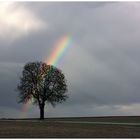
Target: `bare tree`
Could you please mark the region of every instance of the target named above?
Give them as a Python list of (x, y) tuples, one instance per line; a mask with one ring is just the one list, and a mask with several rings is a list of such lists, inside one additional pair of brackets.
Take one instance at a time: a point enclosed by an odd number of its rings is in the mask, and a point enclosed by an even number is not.
[(42, 62), (32, 62), (26, 64), (23, 69), (22, 76), (20, 79), (20, 82), (17, 88), (19, 92), (19, 96), (20, 100), (19, 102), (26, 103), (30, 100), (34, 101), (32, 102), (38, 105), (40, 110), (40, 119), (44, 119), (44, 111), (45, 103), (51, 103), (54, 107), (56, 104), (57, 103), (61, 103), (66, 100), (68, 96), (67, 97), (66, 91), (67, 93), (67, 86), (65, 77), (63, 73), (57, 68), (51, 65), (47, 65), (46, 63)]

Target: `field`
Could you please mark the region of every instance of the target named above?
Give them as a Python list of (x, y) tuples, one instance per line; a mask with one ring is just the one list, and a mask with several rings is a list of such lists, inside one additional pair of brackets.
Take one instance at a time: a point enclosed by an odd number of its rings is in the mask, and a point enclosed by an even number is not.
[(14, 120), (10, 119), (0, 120), (0, 137), (3, 138), (140, 138), (140, 117), (136, 116), (138, 117), (93, 117), (73, 118), (49, 118), (42, 121), (35, 119), (29, 119), (17, 120), (19, 119)]

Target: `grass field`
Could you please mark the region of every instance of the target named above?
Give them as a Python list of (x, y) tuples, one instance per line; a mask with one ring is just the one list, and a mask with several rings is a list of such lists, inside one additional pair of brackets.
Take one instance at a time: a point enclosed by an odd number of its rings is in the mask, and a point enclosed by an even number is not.
[[(36, 119), (20, 120), (0, 120), (0, 137), (3, 138), (140, 138), (140, 117), (86, 117), (82, 118), (49, 118), (42, 121)], [(126, 126), (125, 123), (129, 123)], [(108, 124), (103, 124), (106, 123)], [(114, 123), (116, 124), (111, 124)]]

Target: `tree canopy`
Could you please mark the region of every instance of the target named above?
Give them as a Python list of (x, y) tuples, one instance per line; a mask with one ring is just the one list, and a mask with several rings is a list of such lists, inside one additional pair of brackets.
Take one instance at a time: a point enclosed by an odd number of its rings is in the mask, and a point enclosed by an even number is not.
[(68, 98), (68, 95), (66, 94), (67, 90), (67, 86), (65, 77), (61, 70), (52, 65), (47, 65), (46, 63), (42, 62), (30, 62), (25, 65), (23, 69), (22, 75), (20, 79), (20, 83), (18, 84), (17, 88), (19, 92), (19, 96), (20, 100), (19, 102), (25, 103), (32, 99), (33, 103), (38, 105), (40, 109), (40, 119), (43, 119), (44, 117), (44, 109), (45, 103), (51, 103), (54, 107), (57, 103), (61, 103), (64, 101)]

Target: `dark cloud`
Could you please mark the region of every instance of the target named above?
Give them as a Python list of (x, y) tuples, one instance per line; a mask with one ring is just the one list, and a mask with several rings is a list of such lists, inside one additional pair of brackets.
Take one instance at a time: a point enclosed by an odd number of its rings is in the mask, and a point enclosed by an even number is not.
[[(41, 29), (35, 32), (32, 31), (28, 34), (26, 34), (10, 43), (6, 40), (0, 39), (0, 87), (1, 91), (0, 106), (1, 106), (0, 111), (6, 109), (9, 113), (4, 113), (6, 117), (19, 117), (21, 106), (17, 102), (17, 93), (15, 90), (24, 64), (30, 61), (43, 60), (49, 57), (54, 45), (59, 39), (65, 35), (70, 35), (72, 39), (71, 47), (69, 49), (65, 54), (58, 67), (63, 71), (66, 76), (68, 83), (68, 88), (69, 100), (53, 109), (50, 105), (47, 106), (46, 111), (46, 115), (55, 117), (56, 116), (75, 116), (120, 115), (139, 115), (138, 111), (137, 111), (140, 106), (140, 93), (139, 95), (140, 88), (139, 83), (140, 85), (140, 66), (139, 61), (140, 43), (139, 39), (140, 33), (139, 26), (140, 22), (139, 9), (140, 3), (108, 2), (30, 2), (26, 3), (22, 3), (22, 8), (27, 9), (32, 14), (46, 26), (43, 30)], [(38, 108), (33, 107), (27, 114), (27, 116), (38, 116)], [(13, 110), (16, 115), (9, 115)]]

